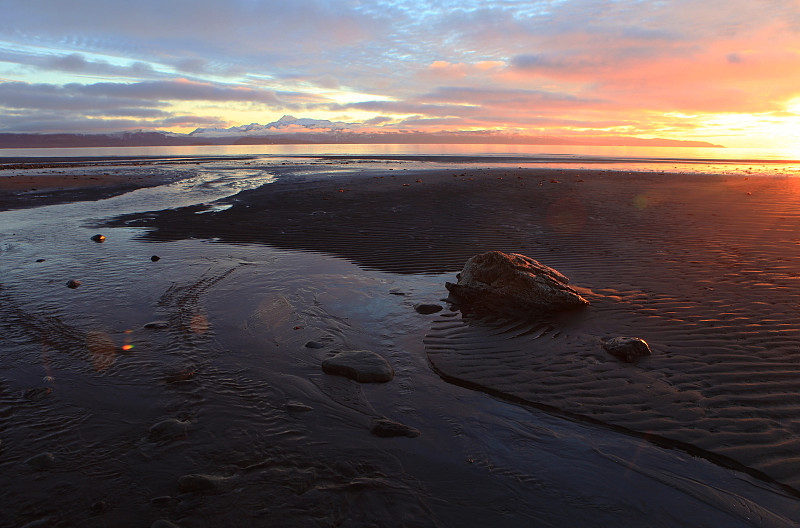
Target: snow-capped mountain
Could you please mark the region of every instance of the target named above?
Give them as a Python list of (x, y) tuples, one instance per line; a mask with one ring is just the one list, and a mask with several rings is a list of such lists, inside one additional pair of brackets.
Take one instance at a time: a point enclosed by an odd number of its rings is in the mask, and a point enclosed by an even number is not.
[(299, 131), (298, 129), (331, 130), (343, 130), (352, 129), (358, 126), (357, 124), (338, 121), (323, 120), (307, 118), (299, 118), (289, 115), (285, 115), (278, 120), (265, 125), (255, 123), (227, 128), (199, 128), (190, 133), (189, 136), (200, 137), (214, 137), (260, 135), (265, 135), (279, 131), (284, 132), (290, 128), (294, 131)]

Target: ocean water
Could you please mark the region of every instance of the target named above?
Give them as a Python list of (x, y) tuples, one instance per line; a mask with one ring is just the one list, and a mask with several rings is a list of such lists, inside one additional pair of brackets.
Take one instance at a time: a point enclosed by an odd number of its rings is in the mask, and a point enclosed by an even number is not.
[[(182, 526), (373, 526), (795, 526), (800, 520), (799, 500), (773, 484), (674, 449), (667, 449), (607, 427), (583, 423), (444, 382), (430, 367), (423, 344), (432, 320), (415, 312), (414, 305), (424, 302), (442, 303), (443, 285), (453, 274), (392, 273), (362, 266), (330, 254), (200, 238), (155, 242), (142, 239), (143, 230), (134, 226), (107, 227), (104, 222), (114, 217), (196, 205), (211, 207), (241, 191), (287, 179), (323, 179), (355, 170), (523, 165), (574, 168), (574, 164), (659, 171), (679, 166), (663, 161), (609, 161), (531, 159), (422, 161), (406, 149), (401, 160), (318, 160), (304, 150), (273, 152), (258, 160), (225, 160), (193, 167), (164, 165), (163, 170), (188, 171), (180, 181), (107, 199), (0, 212), (0, 338), (0, 489), (5, 490), (0, 525), (141, 526), (166, 518)], [(395, 379), (386, 385), (364, 385), (321, 373), (320, 363), (332, 350), (376, 349), (394, 365)], [(370, 421), (384, 416), (420, 430), (419, 438), (379, 438), (369, 433)], [(713, 164), (731, 171), (793, 176), (794, 164)], [(186, 475), (207, 475), (207, 488), (187, 489)], [(244, 155), (258, 152), (182, 151), (168, 155)], [(124, 150), (114, 155), (163, 156), (166, 152)], [(101, 245), (90, 240), (99, 229), (107, 238)], [(70, 278), (83, 281), (77, 290), (64, 286)], [(109, 155), (83, 151), (72, 157)]]
[(33, 157), (63, 157), (70, 158), (91, 157), (108, 158), (132, 156), (151, 157), (220, 156), (252, 156), (279, 159), (283, 157), (348, 156), (401, 157), (434, 157), (440, 160), (462, 163), (464, 157), (474, 158), (473, 163), (486, 166), (509, 166), (567, 168), (603, 168), (611, 170), (769, 174), (781, 173), (791, 175), (800, 174), (800, 151), (779, 149), (636, 147), (624, 147), (460, 144), (453, 145), (423, 144), (348, 145), (226, 145), (182, 147), (72, 148), (34, 149), (0, 149), (0, 158)]

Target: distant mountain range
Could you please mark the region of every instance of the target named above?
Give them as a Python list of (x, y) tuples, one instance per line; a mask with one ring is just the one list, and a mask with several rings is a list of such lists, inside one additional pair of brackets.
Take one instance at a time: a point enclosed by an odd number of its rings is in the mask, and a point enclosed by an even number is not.
[(264, 126), (256, 123), (228, 128), (199, 128), (188, 134), (161, 132), (136, 131), (105, 134), (70, 134), (0, 133), (0, 148), (55, 148), (88, 147), (165, 146), (290, 144), (518, 144), (543, 145), (609, 146), (724, 147), (707, 142), (614, 136), (588, 138), (572, 138), (553, 136), (533, 136), (479, 132), (412, 132), (398, 131), (376, 132), (358, 132), (359, 124), (287, 116)]
[(319, 120), (308, 118), (299, 118), (289, 115), (285, 115), (278, 120), (265, 125), (255, 123), (223, 129), (224, 128), (199, 128), (187, 135), (194, 137), (213, 137), (215, 138), (236, 136), (234, 137), (274, 134), (276, 131), (290, 129), (319, 130), (346, 130), (360, 126), (358, 123), (334, 122), (327, 120)]

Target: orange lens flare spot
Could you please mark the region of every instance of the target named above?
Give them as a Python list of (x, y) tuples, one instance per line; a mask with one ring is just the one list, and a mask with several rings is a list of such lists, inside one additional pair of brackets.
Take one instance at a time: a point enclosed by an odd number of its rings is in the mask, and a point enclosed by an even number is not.
[(134, 347), (135, 346), (130, 344), (126, 344), (122, 346), (122, 350), (124, 351), (128, 351), (133, 349)]

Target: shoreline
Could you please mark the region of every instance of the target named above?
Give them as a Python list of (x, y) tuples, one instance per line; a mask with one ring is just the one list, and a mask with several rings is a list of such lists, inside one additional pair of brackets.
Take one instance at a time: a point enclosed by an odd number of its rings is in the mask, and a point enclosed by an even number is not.
[(247, 160), (253, 157), (241, 156), (233, 158), (205, 156), (201, 157), (181, 156), (167, 157), (132, 156), (115, 158), (84, 157), (78, 158), (0, 158), (0, 211), (68, 203), (78, 201), (94, 201), (115, 196), (138, 189), (159, 186), (192, 176), (191, 167), (220, 161)]

